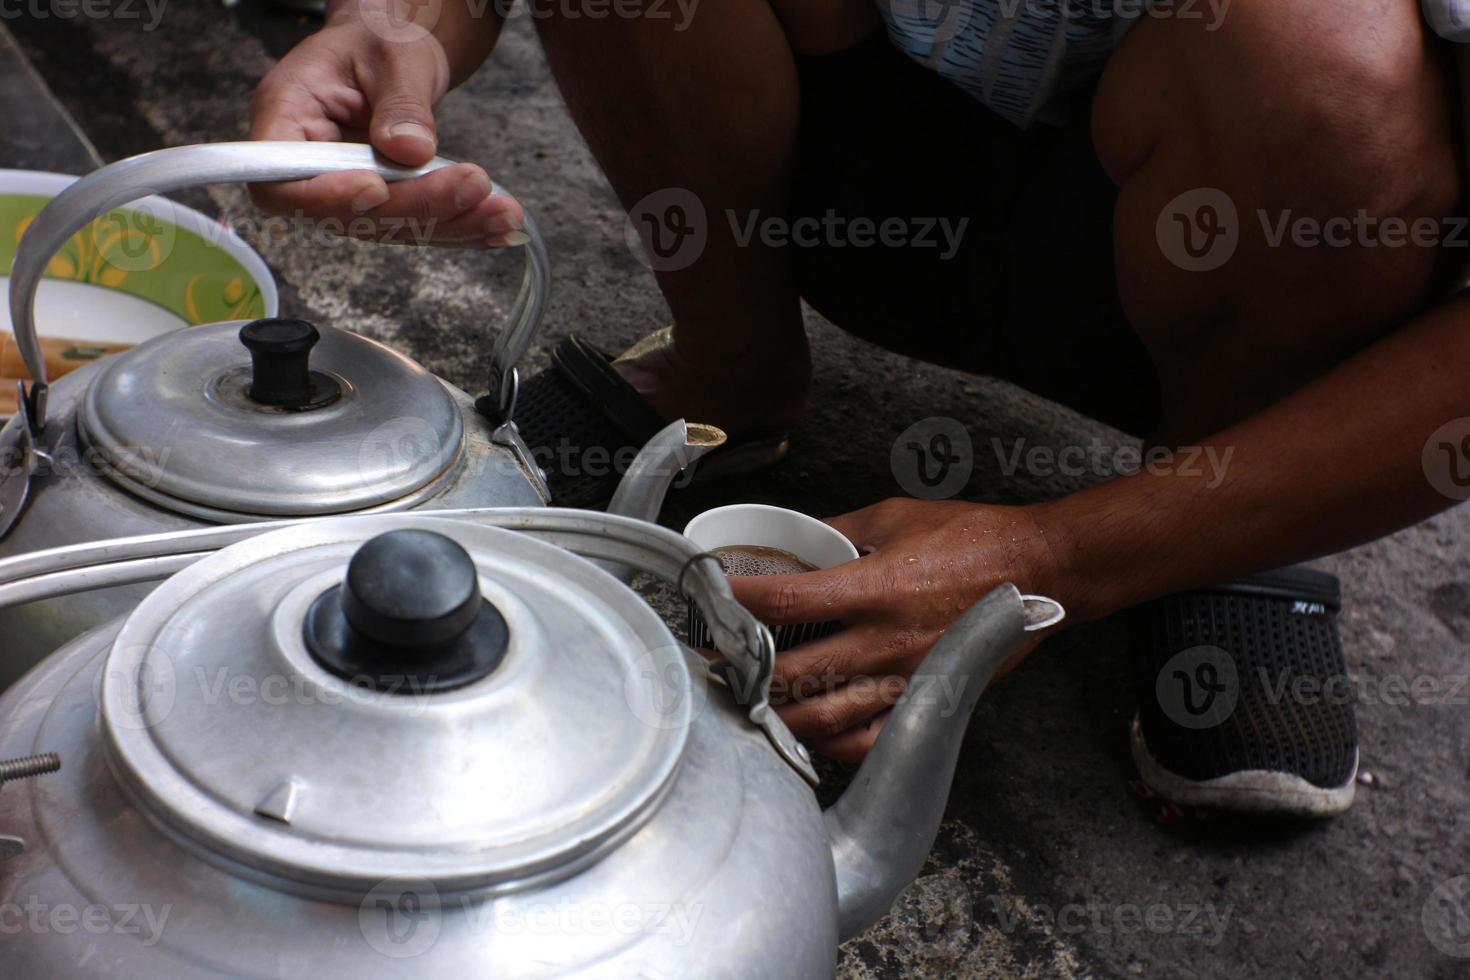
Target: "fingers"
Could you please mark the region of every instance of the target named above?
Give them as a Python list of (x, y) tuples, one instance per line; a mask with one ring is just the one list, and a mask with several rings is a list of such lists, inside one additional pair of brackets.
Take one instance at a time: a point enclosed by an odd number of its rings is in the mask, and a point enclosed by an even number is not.
[(796, 698), (816, 693), (819, 685), (834, 686), (860, 676), (874, 676), (890, 673), (906, 674), (928, 651), (938, 637), (937, 633), (919, 629), (874, 624), (848, 627), (835, 634), (804, 643), (776, 655), (772, 683), (773, 692)]
[(879, 677), (860, 677), (826, 694), (775, 706), (774, 709), (796, 736), (804, 741), (830, 739), (856, 726), (865, 724), (897, 703), (907, 685), (907, 679), (896, 674)]
[[(438, 147), (433, 107), (448, 87), (449, 67), (441, 46), (432, 40), (375, 47), (352, 32), (327, 29), (297, 47), (261, 82), (251, 106), (251, 137), (259, 139), (304, 140), (366, 140), (389, 159), (411, 167), (432, 161)], [(266, 211), (323, 222), (330, 231), (386, 242), (474, 247), (520, 244), (525, 241), (523, 209), (508, 195), (493, 195), (491, 182), (484, 170), (471, 164), (458, 164), (415, 179), (390, 184), (372, 172), (333, 173), (302, 181), (251, 185), (252, 197)]]
[(871, 750), (892, 714), (890, 708), (861, 725), (856, 726), (830, 738), (815, 739), (807, 744), (816, 753), (843, 763), (857, 763), (862, 761)]
[(790, 575), (752, 576), (731, 576), (728, 580), (737, 599), (760, 620), (771, 625), (781, 625), (842, 619), (870, 605), (864, 587), (867, 569), (861, 567), (867, 559), (859, 559), (830, 569)]
[(310, 179), (280, 183), (261, 183), (249, 185), (252, 197), (259, 206), (273, 213), (319, 219), (344, 220), (361, 216), (385, 203), (390, 198), (387, 183), (380, 177), (368, 171), (356, 171), (324, 174)]
[(332, 223), (332, 230), (389, 243), (473, 247), (512, 245), (524, 242), (524, 213), (521, 205), (507, 194), (492, 195), (489, 176), (479, 167), (465, 162), (414, 179), (390, 184), (372, 172), (360, 171), (325, 174), (306, 180), (253, 187), (257, 201), (270, 211)]

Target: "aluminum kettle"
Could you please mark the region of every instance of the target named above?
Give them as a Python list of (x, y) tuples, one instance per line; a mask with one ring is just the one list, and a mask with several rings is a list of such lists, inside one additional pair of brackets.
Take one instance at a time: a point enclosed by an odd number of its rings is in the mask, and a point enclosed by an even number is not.
[[(287, 320), (222, 322), (173, 331), (50, 383), (34, 320), (35, 296), (48, 261), (72, 236), (108, 210), (153, 194), (214, 183), (300, 179), (336, 171), (371, 170), (390, 182), (415, 177), (452, 163), (440, 157), (420, 168), (397, 167), (361, 144), (262, 141), (188, 146), (155, 151), (107, 165), (68, 187), (40, 212), (21, 241), (10, 282), (10, 306), (17, 342), (34, 380), (23, 393), (20, 410), (0, 432), (0, 557), (114, 537), (283, 518), (433, 508), (539, 505), (550, 499), (543, 478), (514, 423), (519, 361), (536, 336), (550, 291), (550, 263), (537, 223), (526, 217), (525, 272), (518, 295), (491, 353), (487, 399), (500, 407), (493, 421), (475, 410), (475, 399), (382, 344), (335, 326)], [(133, 606), (146, 589), (144, 585), (54, 599), (0, 613), (0, 690), (59, 644)], [(717, 429), (679, 424), (639, 466), (622, 496), (624, 514), (652, 518), (668, 482), (691, 460), (724, 439)], [(163, 198), (150, 198), (151, 206), (169, 207)]]

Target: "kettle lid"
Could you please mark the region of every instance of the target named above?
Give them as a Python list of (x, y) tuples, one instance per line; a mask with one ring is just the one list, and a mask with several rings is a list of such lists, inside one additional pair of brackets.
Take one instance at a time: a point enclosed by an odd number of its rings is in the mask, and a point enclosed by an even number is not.
[(101, 727), (115, 773), (148, 812), (203, 854), (293, 892), (354, 900), (391, 877), (426, 878), (441, 892), (487, 890), (553, 881), (579, 871), (624, 840), (656, 811), (677, 774), (693, 713), (690, 676), (682, 650), (654, 610), (602, 568), (546, 542), (504, 529), (412, 515), (371, 515), (339, 518), (260, 535), (220, 551), (178, 573), (145, 598), (121, 627), (103, 668)]
[(330, 327), (319, 329), (302, 320), (270, 319), (252, 322), (230, 321), (189, 328), (156, 337), (103, 364), (79, 409), (79, 435), (101, 458), (107, 475), (131, 492), (171, 509), (223, 521), (260, 516), (305, 516), (345, 512), (385, 505), (423, 490), (451, 472), (462, 451), (465, 423), (447, 386), (410, 359), (366, 337)]

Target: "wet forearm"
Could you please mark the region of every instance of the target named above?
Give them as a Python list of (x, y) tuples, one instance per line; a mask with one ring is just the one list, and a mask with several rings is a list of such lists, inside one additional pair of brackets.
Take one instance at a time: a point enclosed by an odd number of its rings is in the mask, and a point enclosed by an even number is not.
[[(1133, 474), (1035, 508), (1059, 568), (1057, 589), (1081, 619), (1095, 618), (1163, 594), (1338, 551), (1395, 531), (1455, 504), (1461, 479), (1470, 497), (1470, 323), (1470, 300), (1460, 299), (1429, 311), (1286, 399), (1205, 441), (1226, 464), (1221, 474), (1206, 466), (1162, 466)], [(1450, 424), (1464, 419), (1463, 431)]]

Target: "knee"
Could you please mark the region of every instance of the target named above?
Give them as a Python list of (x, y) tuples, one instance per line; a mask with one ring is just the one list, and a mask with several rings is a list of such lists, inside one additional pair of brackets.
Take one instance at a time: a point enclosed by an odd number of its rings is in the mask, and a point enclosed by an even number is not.
[[(1442, 217), (1454, 208), (1459, 198), (1458, 111), (1453, 70), (1439, 44), (1427, 38), (1416, 2), (1383, 4), (1361, 9), (1362, 23), (1332, 21), (1324, 4), (1295, 16), (1302, 21), (1295, 46), (1271, 51), (1271, 60), (1241, 51), (1239, 61), (1248, 63), (1254, 84), (1240, 95), (1276, 117), (1260, 130), (1258, 152), (1274, 171), (1261, 173), (1267, 206), (1299, 207), (1333, 218), (1364, 211), (1378, 218)], [(1237, 115), (1250, 111), (1250, 102), (1231, 108)], [(1237, 48), (1249, 46), (1252, 37), (1235, 38)]]
[(1235, 0), (1216, 24), (1175, 20), (1144, 20), (1125, 41), (1099, 91), (1094, 122), (1099, 153), (1115, 180), (1123, 182), (1157, 152), (1189, 153), (1222, 183), (1233, 182), (1258, 205), (1332, 216), (1364, 209), (1377, 216), (1442, 215), (1452, 211), (1459, 200), (1457, 137), (1459, 122), (1453, 68), (1443, 48), (1424, 28), (1417, 0), (1349, 0), (1331, 6), (1306, 0)]

